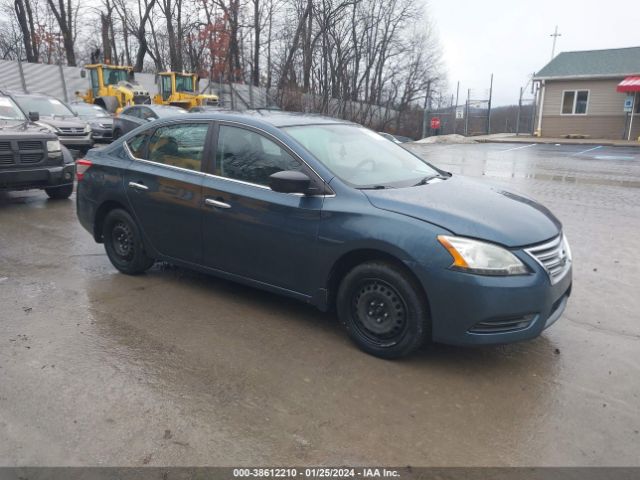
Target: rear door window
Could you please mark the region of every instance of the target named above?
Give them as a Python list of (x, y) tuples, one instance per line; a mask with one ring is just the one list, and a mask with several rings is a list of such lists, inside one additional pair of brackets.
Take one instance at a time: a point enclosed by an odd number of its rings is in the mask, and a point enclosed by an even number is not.
[(209, 123), (185, 123), (166, 126), (158, 128), (149, 139), (147, 159), (154, 162), (195, 171), (202, 171), (202, 164), (207, 135), (209, 127)]
[(148, 134), (145, 132), (134, 137), (130, 139), (126, 142), (129, 149), (133, 156), (137, 158), (144, 159), (145, 157), (145, 153), (146, 141), (148, 138)]

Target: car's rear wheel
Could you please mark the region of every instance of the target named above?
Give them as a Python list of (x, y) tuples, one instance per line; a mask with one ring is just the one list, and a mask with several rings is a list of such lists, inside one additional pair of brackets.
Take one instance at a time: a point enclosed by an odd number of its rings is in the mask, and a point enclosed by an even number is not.
[(73, 184), (63, 185), (65, 186), (45, 188), (46, 194), (52, 199), (56, 200), (60, 200), (69, 198), (73, 191)]
[(107, 255), (114, 266), (120, 271), (125, 274), (134, 275), (142, 273), (151, 267), (154, 263), (154, 259), (148, 256), (145, 252), (140, 233), (140, 231), (132, 217), (125, 210), (119, 209), (113, 209), (106, 215), (103, 226), (103, 238)]
[(428, 308), (425, 296), (416, 281), (403, 269), (389, 262), (371, 261), (354, 267), (342, 280), (337, 294), (337, 309), (339, 318), (351, 338), (362, 350), (373, 355), (384, 358), (397, 358), (406, 356), (420, 348), (430, 336), (430, 325)]

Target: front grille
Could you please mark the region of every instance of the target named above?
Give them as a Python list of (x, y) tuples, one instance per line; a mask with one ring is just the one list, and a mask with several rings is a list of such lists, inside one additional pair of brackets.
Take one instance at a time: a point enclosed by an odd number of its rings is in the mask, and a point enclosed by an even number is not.
[(37, 163), (41, 161), (43, 157), (43, 153), (22, 153), (24, 154), (20, 154), (20, 163), (25, 164), (32, 164)]
[(151, 100), (150, 96), (146, 95), (134, 95), (133, 100), (134, 104), (151, 104)]
[(571, 257), (566, 238), (562, 234), (550, 241), (524, 250), (530, 255), (544, 268), (548, 275), (552, 284), (556, 283), (562, 279), (571, 266)]
[(469, 333), (484, 334), (506, 333), (513, 332), (525, 329), (529, 327), (535, 318), (535, 313), (521, 316), (504, 318), (492, 319), (479, 322), (469, 329)]
[(83, 134), (84, 132), (84, 128), (82, 127), (59, 127), (58, 129), (61, 134), (66, 135), (76, 135)]
[(43, 150), (43, 145), (41, 141), (18, 141), (18, 146), (20, 150)]
[(37, 164), (43, 161), (47, 158), (47, 152), (45, 146), (45, 140), (13, 140), (0, 142), (0, 165), (4, 166), (11, 165), (32, 165)]

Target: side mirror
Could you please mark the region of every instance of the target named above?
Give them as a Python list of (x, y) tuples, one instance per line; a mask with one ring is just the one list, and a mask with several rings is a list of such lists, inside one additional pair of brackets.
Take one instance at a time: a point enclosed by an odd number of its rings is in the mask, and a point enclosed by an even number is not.
[(309, 188), (311, 180), (307, 175), (301, 172), (293, 170), (286, 171), (280, 171), (269, 176), (269, 186), (273, 191), (283, 193), (299, 193), (306, 194)]
[(30, 111), (28, 114), (28, 117), (31, 122), (36, 122), (40, 120), (39, 112), (34, 112)]
[(86, 71), (85, 69), (81, 69), (80, 74), (81, 78), (86, 78)]

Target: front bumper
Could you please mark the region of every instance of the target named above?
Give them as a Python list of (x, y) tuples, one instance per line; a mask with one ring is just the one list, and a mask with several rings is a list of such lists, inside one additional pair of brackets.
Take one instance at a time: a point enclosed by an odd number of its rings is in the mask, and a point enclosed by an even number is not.
[(417, 272), (428, 296), (432, 325), (432, 336), (434, 341), (453, 345), (480, 345), (510, 343), (534, 338), (551, 325), (562, 315), (571, 292), (572, 278), (572, 268), (568, 269), (562, 278), (552, 286), (546, 271), (532, 260), (523, 258), (525, 254), (518, 254), (531, 267), (532, 273), (527, 275), (504, 277), (481, 276), (445, 269), (437, 273), (424, 271), (418, 267)]
[(94, 141), (90, 133), (82, 136), (60, 135), (58, 137), (61, 144), (70, 149), (87, 149), (93, 147)]
[(18, 190), (36, 188), (44, 188), (61, 186), (73, 183), (75, 172), (75, 164), (72, 163), (61, 166), (49, 166), (37, 167), (26, 169), (0, 170), (0, 189), (7, 190)]
[(108, 141), (110, 142), (113, 138), (112, 128), (100, 128), (92, 127), (92, 137), (94, 141)]

